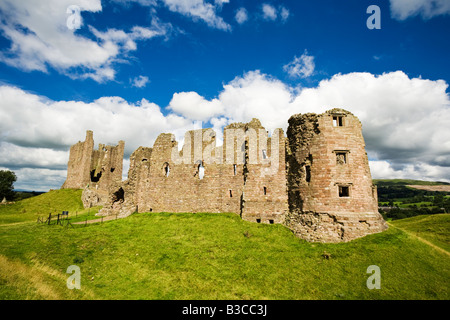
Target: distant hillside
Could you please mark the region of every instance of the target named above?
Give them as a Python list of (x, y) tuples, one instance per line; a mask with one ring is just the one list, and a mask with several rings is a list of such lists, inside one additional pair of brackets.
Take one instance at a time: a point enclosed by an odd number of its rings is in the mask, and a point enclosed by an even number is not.
[(450, 185), (407, 185), (407, 187), (408, 187), (421, 190), (431, 191), (446, 192), (450, 192)]
[(382, 185), (385, 186), (391, 186), (412, 185), (426, 185), (430, 186), (437, 185), (450, 185), (450, 183), (446, 182), (436, 181), (425, 181), (421, 180), (403, 179), (373, 179), (373, 183), (377, 185), (378, 186)]

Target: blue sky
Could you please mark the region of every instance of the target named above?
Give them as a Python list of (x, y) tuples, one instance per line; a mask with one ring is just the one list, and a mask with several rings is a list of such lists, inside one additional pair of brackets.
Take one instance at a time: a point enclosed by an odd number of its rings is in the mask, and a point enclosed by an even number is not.
[[(140, 145), (151, 146), (160, 132), (174, 132), (178, 139), (198, 121), (220, 133), (224, 125), (257, 117), (267, 129), (286, 128), (289, 116), (295, 113), (321, 112), (334, 107), (346, 108), (361, 119), (373, 178), (405, 178), (450, 181), (450, 109), (448, 84), (450, 80), (449, 52), (450, 0), (385, 0), (252, 1), (236, 0), (85, 0), (19, 1), (1, 0), (0, 5), (0, 168), (15, 170), (18, 176), (16, 189), (43, 190), (60, 187), (64, 181), (70, 145), (84, 138), (86, 130), (93, 130), (96, 142), (116, 144), (121, 138), (126, 141), (125, 173), (129, 154)], [(369, 29), (366, 23), (372, 13), (365, 12), (371, 4), (380, 8), (380, 29)], [(70, 29), (68, 22), (74, 11), (66, 12), (69, 6), (78, 6), (82, 20), (79, 28)]]

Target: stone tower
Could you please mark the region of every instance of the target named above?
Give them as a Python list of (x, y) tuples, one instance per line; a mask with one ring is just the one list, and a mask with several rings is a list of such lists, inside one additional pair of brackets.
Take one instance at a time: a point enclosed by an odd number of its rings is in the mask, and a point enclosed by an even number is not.
[(310, 241), (333, 242), (348, 241), (368, 234), (383, 231), (388, 227), (378, 211), (377, 189), (372, 182), (360, 121), (351, 113), (342, 109), (333, 109), (319, 115), (314, 114), (294, 115), (289, 119), (289, 125), (287, 133), (288, 143), (287, 170), (289, 206), (289, 212), (286, 218), (286, 225), (290, 228), (300, 237)]
[(67, 178), (61, 188), (69, 188), (80, 189), (85, 187), (90, 181), (90, 171), (92, 159), (93, 149), (94, 147), (93, 132), (89, 130), (86, 133), (86, 139), (82, 142), (80, 141), (74, 145), (71, 146), (67, 170)]
[(70, 148), (70, 152), (67, 173), (67, 178), (62, 187), (63, 188), (69, 188), (84, 189), (82, 201), (87, 206), (91, 206), (103, 204), (105, 199), (108, 194), (110, 186), (114, 183), (122, 180), (122, 173), (124, 146), (124, 141), (119, 141), (118, 146), (111, 146), (99, 144), (98, 150), (94, 150), (93, 132), (89, 130), (86, 133), (86, 138), (84, 142), (79, 142)]

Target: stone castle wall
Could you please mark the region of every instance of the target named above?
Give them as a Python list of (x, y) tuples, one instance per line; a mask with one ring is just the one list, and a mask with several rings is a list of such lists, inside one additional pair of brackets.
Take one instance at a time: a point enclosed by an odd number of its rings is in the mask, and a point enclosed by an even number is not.
[[(182, 150), (178, 152), (178, 143), (172, 134), (160, 134), (151, 148), (140, 147), (130, 156), (130, 168), (127, 181), (115, 187), (123, 190), (123, 199), (111, 198), (113, 200), (101, 210), (101, 214), (109, 215), (115, 212), (116, 202), (123, 201), (126, 210), (119, 209), (121, 216), (135, 212), (233, 212), (239, 214), (244, 219), (257, 222), (270, 223), (282, 223), (287, 210), (286, 180), (284, 155), (285, 139), (281, 130), (273, 134), (280, 142), (274, 155), (282, 157), (279, 166), (272, 166), (270, 162), (270, 152), (266, 144), (272, 140), (267, 137), (267, 132), (256, 119), (247, 124), (234, 124), (224, 129), (224, 145), (217, 148), (215, 141), (216, 133), (210, 129), (193, 130), (186, 133)], [(233, 139), (232, 148), (226, 151), (227, 140)], [(260, 143), (260, 136), (265, 143)]]
[(281, 129), (275, 130), (271, 137), (258, 120), (254, 119), (248, 123), (233, 123), (224, 128), (222, 146), (216, 146), (216, 134), (211, 128), (187, 131), (181, 151), (173, 134), (167, 133), (160, 134), (152, 147), (140, 147), (131, 154), (127, 181), (121, 181), (123, 149), (123, 140), (116, 147), (100, 145), (98, 150), (93, 151), (92, 131), (88, 131), (86, 141), (78, 143), (71, 148), (67, 180), (63, 187), (85, 188), (83, 195), (84, 206), (104, 205), (98, 214), (126, 216), (136, 212), (234, 212), (246, 220), (261, 223), (278, 223), (287, 225), (296, 235), (309, 241), (336, 242), (347, 241), (372, 233), (383, 231), (388, 227), (378, 212), (376, 188), (372, 182), (360, 121), (349, 112), (342, 109), (334, 109), (320, 115), (313, 114), (295, 115), (290, 118), (286, 137)]

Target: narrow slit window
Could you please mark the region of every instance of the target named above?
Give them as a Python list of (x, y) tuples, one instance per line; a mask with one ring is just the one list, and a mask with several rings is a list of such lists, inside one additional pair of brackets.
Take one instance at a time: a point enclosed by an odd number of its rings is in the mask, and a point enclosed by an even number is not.
[(264, 195), (268, 194), (267, 193), (267, 189), (264, 185), (263, 190)]
[(349, 186), (339, 186), (339, 197), (349, 197)]
[(205, 169), (203, 165), (203, 163), (200, 163), (198, 166), (198, 175), (200, 180), (203, 179), (205, 173)]
[(167, 162), (163, 165), (163, 169), (165, 177), (168, 177), (170, 173), (170, 167), (168, 163)]
[(237, 171), (237, 165), (235, 164), (233, 166), (234, 174), (236, 177)]
[(229, 190), (229, 197), (232, 197), (232, 190)]
[(262, 150), (262, 155), (263, 159), (267, 159), (267, 153), (265, 149)]
[(333, 126), (336, 127), (342, 127), (343, 125), (343, 117), (341, 116), (333, 116)]
[(308, 164), (306, 167), (305, 165), (305, 171), (306, 175), (305, 176), (306, 182), (310, 182), (311, 180), (311, 168)]

